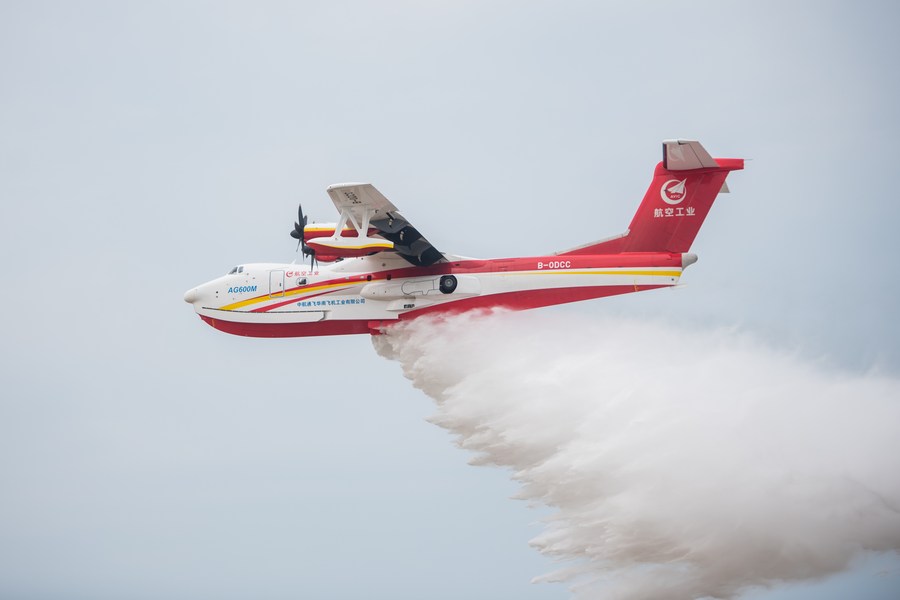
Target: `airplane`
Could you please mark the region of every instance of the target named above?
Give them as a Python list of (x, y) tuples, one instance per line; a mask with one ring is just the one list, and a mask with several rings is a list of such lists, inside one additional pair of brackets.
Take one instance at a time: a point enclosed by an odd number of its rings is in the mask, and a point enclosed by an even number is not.
[(294, 337), (351, 334), (381, 334), (392, 325), (424, 316), (498, 307), (521, 310), (675, 286), (686, 268), (698, 260), (689, 250), (717, 195), (729, 191), (725, 181), (731, 171), (744, 169), (743, 158), (712, 158), (698, 141), (677, 139), (663, 141), (663, 159), (655, 168), (652, 181), (627, 230), (619, 235), (551, 254), (526, 257), (479, 259), (439, 252), (371, 183), (351, 183), (328, 186), (327, 191), (339, 214), (337, 223), (308, 225), (301, 205), (291, 234), (309, 264), (264, 263), (237, 265), (223, 276), (186, 291), (184, 298), (205, 322), (221, 332), (250, 337)]

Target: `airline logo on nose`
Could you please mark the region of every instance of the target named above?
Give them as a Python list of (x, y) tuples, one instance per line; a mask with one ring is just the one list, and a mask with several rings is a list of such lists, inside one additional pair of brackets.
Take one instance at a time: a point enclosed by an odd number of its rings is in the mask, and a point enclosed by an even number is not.
[(671, 205), (676, 205), (682, 202), (686, 195), (685, 180), (676, 180), (672, 179), (665, 182), (661, 187), (660, 194), (663, 201)]

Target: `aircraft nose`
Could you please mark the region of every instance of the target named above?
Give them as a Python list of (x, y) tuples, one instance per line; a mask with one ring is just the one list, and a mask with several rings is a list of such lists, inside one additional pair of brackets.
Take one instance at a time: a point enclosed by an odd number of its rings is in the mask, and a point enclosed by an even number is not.
[(198, 288), (193, 288), (189, 290), (184, 294), (184, 301), (190, 304), (194, 303), (198, 300), (199, 296), (199, 292)]

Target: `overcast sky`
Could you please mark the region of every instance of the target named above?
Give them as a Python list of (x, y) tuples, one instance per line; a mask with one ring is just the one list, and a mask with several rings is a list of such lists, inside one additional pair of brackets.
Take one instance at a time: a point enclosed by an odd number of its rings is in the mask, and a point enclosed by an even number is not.
[[(403, 377), (398, 365), (376, 355), (367, 336), (260, 341), (226, 336), (202, 324), (181, 294), (243, 261), (291, 261), (295, 246), (289, 235), (298, 200), (314, 220), (336, 218), (324, 187), (347, 180), (372, 182), (441, 250), (472, 256), (534, 255), (564, 249), (624, 231), (649, 181), (664, 138), (699, 138), (712, 155), (750, 158), (746, 170), (733, 175), (692, 248), (701, 258), (684, 276), (684, 290), (631, 295), (555, 309), (590, 320), (596, 314), (659, 318), (690, 327), (733, 326), (831, 369), (899, 376), (898, 270), (893, 260), (900, 211), (895, 190), (900, 97), (898, 9), (893, 2), (145, 2), (0, 2), (0, 234), (6, 289), (0, 313), (0, 596), (23, 598), (567, 598), (565, 585), (528, 583), (554, 566), (528, 545), (545, 513), (508, 498), (518, 489), (504, 470), (471, 467), (448, 433), (425, 421), (435, 406)], [(751, 593), (753, 599), (894, 598), (900, 585), (900, 559), (872, 558), (849, 573), (822, 582)]]

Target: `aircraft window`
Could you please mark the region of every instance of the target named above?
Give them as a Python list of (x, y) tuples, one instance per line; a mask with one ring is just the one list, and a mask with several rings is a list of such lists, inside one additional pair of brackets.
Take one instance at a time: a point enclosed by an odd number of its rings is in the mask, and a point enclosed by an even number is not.
[(234, 274), (237, 272), (238, 268), (239, 267), (235, 266), (228, 272), (229, 276), (230, 274)]
[(296, 285), (299, 286), (303, 286), (307, 284), (307, 279), (305, 278), (301, 278), (297, 280)]

